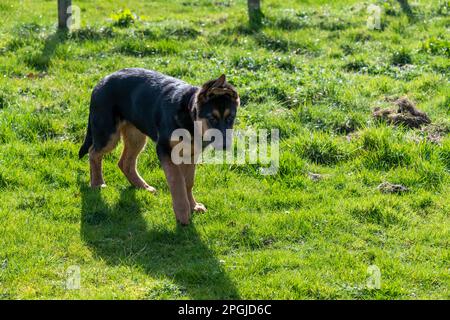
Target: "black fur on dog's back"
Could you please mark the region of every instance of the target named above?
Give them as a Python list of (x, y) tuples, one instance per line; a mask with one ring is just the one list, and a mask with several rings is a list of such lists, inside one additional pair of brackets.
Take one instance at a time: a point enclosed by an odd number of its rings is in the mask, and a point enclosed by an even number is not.
[(188, 84), (178, 79), (154, 71), (137, 68), (131, 68), (118, 71), (102, 79), (94, 89), (91, 98), (89, 120), (85, 140), (79, 151), (79, 157), (81, 158), (88, 153), (91, 147), (98, 152), (107, 145), (111, 135), (116, 132), (120, 122), (127, 121), (131, 123), (138, 129), (156, 142), (158, 152), (170, 153), (170, 136), (175, 129), (184, 128), (193, 133), (193, 123), (189, 109), (192, 98), (199, 88)]

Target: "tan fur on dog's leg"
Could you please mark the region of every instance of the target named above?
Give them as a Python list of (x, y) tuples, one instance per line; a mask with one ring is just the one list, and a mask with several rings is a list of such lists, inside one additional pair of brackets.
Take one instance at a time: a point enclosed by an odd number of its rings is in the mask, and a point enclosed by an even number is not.
[(117, 145), (120, 138), (119, 132), (115, 132), (117, 133), (112, 134), (108, 143), (101, 151), (96, 151), (92, 146), (89, 151), (90, 173), (90, 183), (92, 188), (105, 187), (106, 185), (103, 178), (102, 169), (102, 161), (104, 154), (111, 152)]
[(181, 224), (185, 225), (189, 224), (190, 214), (190, 204), (187, 196), (185, 180), (183, 173), (180, 166), (176, 165), (171, 161), (170, 157), (166, 157), (161, 160), (161, 164), (163, 168), (170, 190), (172, 197), (172, 203), (176, 218)]
[(186, 189), (188, 200), (190, 204), (190, 207), (191, 211), (195, 212), (199, 212), (203, 213), (207, 211), (206, 207), (203, 204), (196, 202), (192, 192), (194, 184), (195, 172), (195, 164), (182, 164), (182, 169), (184, 176), (186, 185)]
[(127, 123), (122, 126), (121, 130), (123, 138), (124, 144), (124, 149), (122, 155), (118, 164), (121, 170), (127, 178), (131, 184), (138, 188), (142, 188), (147, 190), (153, 193), (156, 192), (156, 189), (147, 184), (142, 178), (137, 171), (137, 159), (140, 153), (146, 145), (147, 137), (133, 125)]
[(90, 174), (90, 184), (92, 188), (105, 187), (106, 185), (103, 178), (102, 171), (102, 160), (103, 154), (95, 151), (91, 148), (89, 152)]

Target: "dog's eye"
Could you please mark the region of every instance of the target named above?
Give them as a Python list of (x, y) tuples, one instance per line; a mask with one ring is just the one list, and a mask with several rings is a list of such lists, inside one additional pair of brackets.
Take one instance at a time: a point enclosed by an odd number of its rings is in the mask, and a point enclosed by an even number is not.
[(211, 115), (207, 117), (208, 121), (212, 124), (214, 124), (218, 122), (217, 118)]
[(234, 121), (234, 117), (232, 116), (230, 116), (226, 118), (226, 122), (228, 123), (232, 123)]

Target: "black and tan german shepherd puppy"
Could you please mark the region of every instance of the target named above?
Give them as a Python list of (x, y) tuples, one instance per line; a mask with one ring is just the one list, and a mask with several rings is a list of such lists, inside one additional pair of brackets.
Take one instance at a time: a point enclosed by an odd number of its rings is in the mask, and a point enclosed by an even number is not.
[(103, 78), (94, 89), (91, 98), (86, 138), (79, 152), (80, 160), (85, 154), (89, 153), (91, 187), (105, 187), (102, 172), (102, 157), (114, 149), (122, 136), (124, 143), (124, 149), (118, 165), (131, 184), (139, 188), (143, 188), (155, 193), (155, 189), (145, 182), (136, 170), (137, 159), (146, 144), (147, 136), (156, 142), (157, 154), (163, 169), (171, 192), (173, 208), (178, 222), (188, 225), (191, 212), (206, 212), (205, 206), (195, 200), (192, 194), (195, 171), (195, 162), (190, 164), (174, 164), (171, 158), (171, 151), (175, 144), (171, 139), (172, 132), (177, 129), (185, 129), (194, 136), (194, 123), (202, 123), (203, 135), (208, 128), (219, 129), (224, 135), (224, 147), (230, 144), (229, 138), (225, 131), (232, 128), (240, 101), (239, 96), (235, 88), (226, 81), (225, 75), (207, 82), (201, 87), (192, 86), (182, 81), (151, 70), (135, 68), (121, 70)]

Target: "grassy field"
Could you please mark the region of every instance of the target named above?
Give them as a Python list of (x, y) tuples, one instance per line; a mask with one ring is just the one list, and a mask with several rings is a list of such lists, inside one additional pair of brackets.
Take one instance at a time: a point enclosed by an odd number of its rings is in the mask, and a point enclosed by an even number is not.
[[(153, 299), (219, 298), (268, 299), (450, 299), (450, 170), (449, 1), (413, 1), (412, 14), (406, 15), (395, 1), (263, 0), (264, 24), (256, 31), (247, 26), (246, 0), (73, 1), (81, 10), (81, 28), (68, 33), (56, 32), (56, 1), (2, 0), (0, 4), (0, 229), (0, 299), (72, 299), (76, 298)], [(124, 67), (146, 67), (198, 84), (224, 73), (240, 91), (242, 103), (237, 128), (279, 128), (281, 137), (280, 167), (277, 175), (261, 176), (256, 165), (200, 165), (196, 180), (195, 196), (209, 208), (207, 214), (194, 216), (190, 227), (176, 226), (168, 189), (151, 142), (139, 160), (140, 173), (158, 190), (157, 196), (131, 188), (117, 167), (121, 147), (105, 159), (105, 180), (109, 187), (95, 192), (88, 187), (88, 161), (77, 159), (77, 152), (84, 136), (91, 90), (101, 77)], [(432, 124), (421, 129), (389, 126), (372, 120), (372, 108), (392, 106), (391, 100), (406, 95), (431, 117)], [(367, 29), (367, 8), (372, 3), (382, 6), (381, 30)], [(67, 268), (74, 265), (81, 269), (81, 287), (77, 290), (66, 290)], [(405, 185), (410, 191), (400, 194), (381, 193), (376, 187), (384, 181)], [(366, 286), (371, 264), (381, 270), (381, 288), (372, 290)], [(130, 24), (112, 19), (113, 14), (126, 7), (141, 18)], [(320, 174), (320, 179), (311, 179), (311, 173)]]

